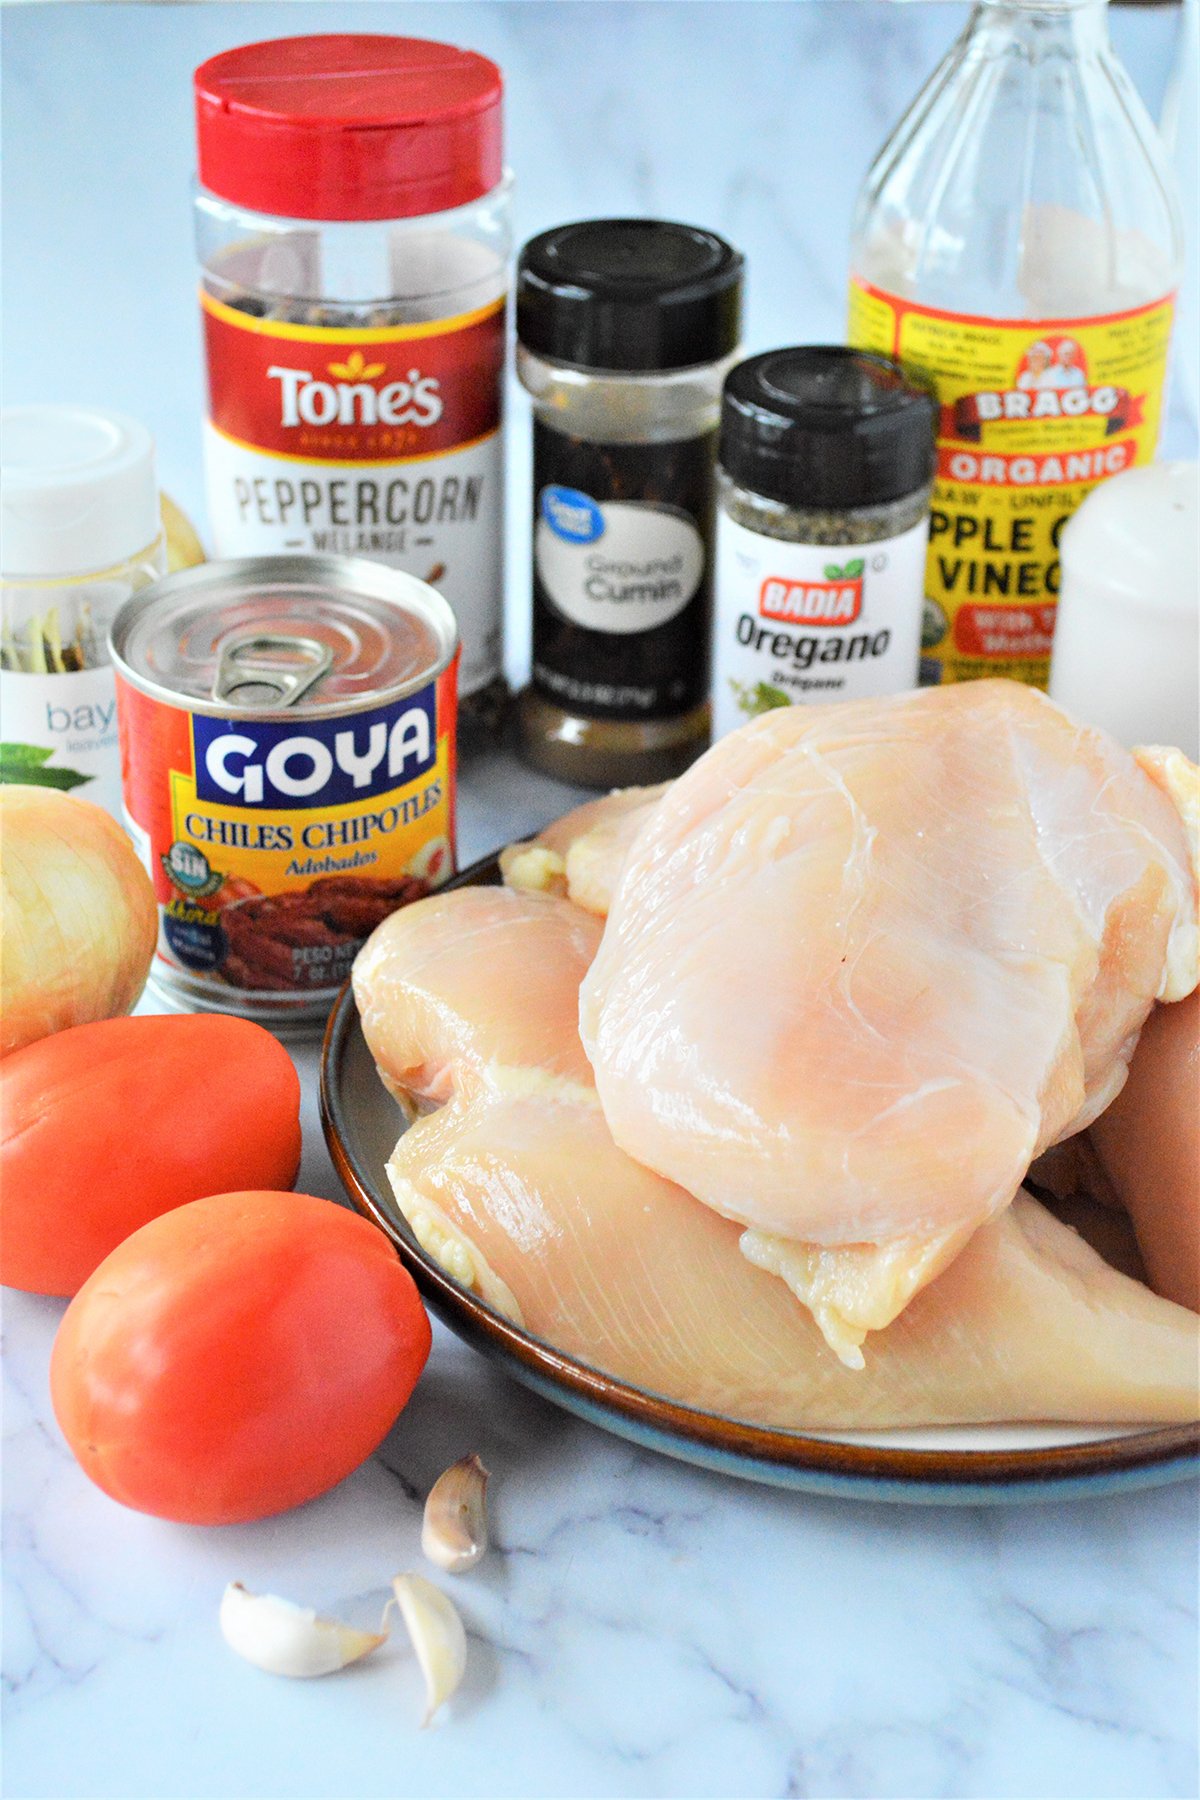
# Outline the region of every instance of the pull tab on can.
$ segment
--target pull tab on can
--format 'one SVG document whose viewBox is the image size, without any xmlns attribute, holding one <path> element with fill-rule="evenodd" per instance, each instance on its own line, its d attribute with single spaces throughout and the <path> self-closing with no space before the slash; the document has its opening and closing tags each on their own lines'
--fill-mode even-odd
<svg viewBox="0 0 1200 1800">
<path fill-rule="evenodd" d="M 223 644 L 212 689 L 213 700 L 256 710 L 283 709 L 292 706 L 329 672 L 334 661 L 331 649 L 313 638 L 281 633 L 259 633 L 230 639 Z"/>
</svg>

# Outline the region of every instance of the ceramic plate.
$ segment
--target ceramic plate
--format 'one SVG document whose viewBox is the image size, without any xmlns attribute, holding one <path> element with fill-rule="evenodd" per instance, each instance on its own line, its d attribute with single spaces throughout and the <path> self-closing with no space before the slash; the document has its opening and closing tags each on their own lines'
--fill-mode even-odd
<svg viewBox="0 0 1200 1800">
<path fill-rule="evenodd" d="M 388 1234 L 432 1309 L 466 1342 L 549 1400 L 609 1431 L 657 1451 L 742 1478 L 828 1494 L 874 1500 L 946 1503 L 1006 1503 L 1086 1495 L 1183 1479 L 1200 1469 L 1200 1425 L 1120 1431 L 1112 1427 L 970 1427 L 807 1435 L 728 1420 L 652 1395 L 568 1356 L 520 1328 L 454 1281 L 417 1243 L 391 1194 L 384 1166 L 406 1121 L 379 1080 L 362 1033 L 352 993 L 347 985 L 331 1015 L 322 1054 L 321 1113 L 331 1157 L 353 1203 Z M 499 883 L 498 863 L 492 856 L 462 873 L 452 886 Z"/>
</svg>

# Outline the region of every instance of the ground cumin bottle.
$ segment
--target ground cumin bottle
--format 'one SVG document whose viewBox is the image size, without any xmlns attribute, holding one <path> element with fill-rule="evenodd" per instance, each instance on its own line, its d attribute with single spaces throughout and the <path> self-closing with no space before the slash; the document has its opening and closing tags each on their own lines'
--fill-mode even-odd
<svg viewBox="0 0 1200 1800">
<path fill-rule="evenodd" d="M 922 679 L 928 683 L 1003 674 L 1046 687 L 1058 589 L 1060 533 L 1071 514 L 1096 483 L 1154 457 L 1182 241 L 1173 181 L 1156 132 L 1108 42 L 1104 0 L 984 0 L 876 159 L 858 203 L 853 239 L 849 337 L 854 346 L 894 356 L 934 378 L 941 406 L 937 470 L 926 577 Z"/>
<path fill-rule="evenodd" d="M 550 230 L 528 243 L 519 258 L 517 282 L 518 373 L 534 402 L 533 676 L 517 707 L 522 752 L 529 761 L 564 780 L 601 787 L 651 782 L 678 775 L 707 745 L 716 444 L 722 378 L 736 354 L 740 332 L 743 257 L 715 233 L 668 221 L 619 219 L 580 222 Z"/>
</svg>

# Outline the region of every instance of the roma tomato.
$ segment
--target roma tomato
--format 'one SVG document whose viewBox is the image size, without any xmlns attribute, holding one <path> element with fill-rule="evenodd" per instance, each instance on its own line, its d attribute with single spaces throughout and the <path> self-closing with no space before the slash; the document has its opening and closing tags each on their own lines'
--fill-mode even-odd
<svg viewBox="0 0 1200 1800">
<path fill-rule="evenodd" d="M 60 1428 L 85 1472 L 110 1496 L 141 1511 L 185 1523 L 218 1524 L 261 1518 L 313 1498 L 343 1478 L 375 1449 L 408 1399 L 428 1356 L 431 1328 L 414 1284 L 383 1235 L 360 1217 L 331 1202 L 303 1194 L 248 1192 L 202 1198 L 163 1215 L 129 1237 L 87 1281 L 64 1314 L 51 1358 L 51 1393 Z"/>
<path fill-rule="evenodd" d="M 203 1195 L 238 1188 L 287 1188 L 295 1181 L 300 1156 L 299 1081 L 289 1055 L 271 1034 L 247 1020 L 221 1015 L 120 1018 L 74 1027 L 26 1046 L 0 1062 L 0 1282 L 29 1291 L 70 1296 L 122 1239 L 157 1215 Z"/>
</svg>

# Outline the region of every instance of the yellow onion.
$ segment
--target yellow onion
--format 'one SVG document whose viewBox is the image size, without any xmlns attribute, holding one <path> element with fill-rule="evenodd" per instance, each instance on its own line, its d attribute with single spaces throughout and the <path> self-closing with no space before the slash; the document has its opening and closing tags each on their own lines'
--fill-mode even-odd
<svg viewBox="0 0 1200 1800">
<path fill-rule="evenodd" d="M 0 786 L 0 1056 L 64 1028 L 129 1013 L 142 991 L 156 942 L 157 910 L 153 888 L 123 829 L 98 806 L 54 789 L 12 784 Z"/>
</svg>

